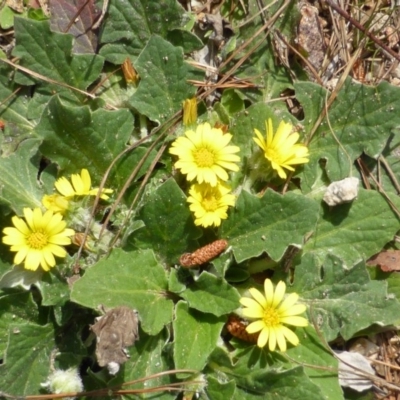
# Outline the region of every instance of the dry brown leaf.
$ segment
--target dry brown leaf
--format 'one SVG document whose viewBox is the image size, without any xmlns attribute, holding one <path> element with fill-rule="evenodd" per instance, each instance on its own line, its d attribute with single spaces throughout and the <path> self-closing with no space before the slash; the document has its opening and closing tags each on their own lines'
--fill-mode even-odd
<svg viewBox="0 0 400 400">
<path fill-rule="evenodd" d="M 376 254 L 367 261 L 367 265 L 374 266 L 376 265 L 380 267 L 382 271 L 386 272 L 395 271 L 400 271 L 400 250 L 384 250 L 377 254 Z"/>
</svg>

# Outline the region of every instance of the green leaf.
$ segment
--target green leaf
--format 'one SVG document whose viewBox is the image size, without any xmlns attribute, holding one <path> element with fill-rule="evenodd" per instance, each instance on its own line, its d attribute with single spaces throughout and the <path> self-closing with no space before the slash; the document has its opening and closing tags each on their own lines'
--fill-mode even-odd
<svg viewBox="0 0 400 400">
<path fill-rule="evenodd" d="M 138 55 L 145 46 L 152 34 L 157 34 L 163 37 L 167 35 L 169 30 L 172 30 L 181 26 L 183 10 L 175 0 L 129 0 L 122 3 L 118 0 L 111 0 L 109 6 L 104 23 L 104 30 L 101 36 L 101 43 L 110 43 L 103 46 L 100 52 L 107 60 L 116 64 L 122 64 L 126 57 Z"/>
<path fill-rule="evenodd" d="M 13 264 L 11 255 L 13 255 L 16 253 L 11 253 L 7 247 L 3 245 L 4 249 L 9 253 L 4 253 L 5 258 L 7 255 L 10 260 L 8 263 L 1 262 L 0 265 L 1 274 L 0 279 L 0 289 L 3 290 L 7 289 L 16 288 L 27 290 L 31 289 L 31 285 L 38 285 L 43 275 L 44 271 L 40 268 L 35 271 L 29 271 L 24 269 L 23 265 L 14 265 L 10 270 L 10 265 Z"/>
<path fill-rule="evenodd" d="M 99 87 L 95 94 L 102 99 L 109 106 L 114 107 L 117 109 L 126 108 L 127 102 L 130 97 L 137 91 L 136 87 L 132 84 L 127 84 L 123 75 L 122 72 L 115 72 L 115 66 L 109 64 L 103 69 L 102 79 L 104 81 L 101 87 Z"/>
<path fill-rule="evenodd" d="M 31 293 L 27 292 L 16 292 L 8 294 L 2 293 L 0 299 L 0 308 L 2 311 L 0 322 L 0 357 L 4 355 L 6 348 L 9 326 L 13 324 L 21 324 L 29 322 L 33 323 L 37 322 L 38 314 L 37 304 L 33 301 Z"/>
<path fill-rule="evenodd" d="M 168 339 L 164 331 L 155 336 L 149 336 L 141 332 L 139 340 L 135 342 L 135 345 L 129 348 L 130 359 L 125 364 L 121 366 L 122 372 L 118 374 L 119 376 L 109 382 L 110 386 L 151 376 L 152 375 L 173 369 L 172 359 L 165 350 L 165 345 Z M 163 385 L 167 385 L 174 381 L 174 375 L 164 375 L 159 377 L 147 380 L 134 385 L 129 385 L 129 388 L 138 389 L 148 389 Z M 159 391 L 156 395 L 152 394 L 152 397 L 159 399 L 176 399 L 176 394 Z M 131 399 L 130 395 L 127 399 Z M 121 377 L 124 380 L 121 382 Z"/>
<path fill-rule="evenodd" d="M 207 384 L 206 391 L 210 399 L 217 400 L 230 400 L 234 394 L 236 386 L 234 380 L 230 380 L 227 382 L 221 382 L 217 379 L 210 375 L 207 380 Z"/>
<path fill-rule="evenodd" d="M 298 194 L 291 192 L 281 195 L 271 190 L 267 190 L 262 198 L 256 197 L 243 190 L 237 201 L 235 209 L 231 214 L 228 220 L 223 223 L 221 236 L 229 241 L 229 245 L 233 247 L 233 252 L 238 263 L 250 258 L 258 256 L 263 252 L 267 252 L 272 259 L 277 261 L 282 257 L 286 249 L 290 245 L 302 246 L 304 235 L 314 229 L 318 215 L 318 205 L 315 201 Z"/>
<path fill-rule="evenodd" d="M 182 29 L 175 29 L 167 33 L 167 41 L 171 43 L 175 47 L 182 47 L 184 53 L 189 53 L 196 50 L 200 50 L 203 46 L 202 42 L 197 36 L 186 30 Z"/>
<path fill-rule="evenodd" d="M 115 249 L 107 259 L 103 259 L 86 271 L 84 276 L 74 284 L 71 293 L 71 300 L 81 305 L 95 309 L 100 305 L 110 308 L 122 305 L 126 305 L 138 310 L 142 329 L 149 334 L 154 335 L 161 331 L 162 327 L 172 320 L 173 302 L 165 297 L 168 283 L 165 270 L 156 260 L 152 251 L 148 250 L 127 253 L 119 249 Z"/>
<path fill-rule="evenodd" d="M 204 270 L 197 279 L 193 283 L 188 285 L 186 290 L 179 295 L 187 301 L 190 307 L 203 312 L 212 314 L 218 317 L 233 311 L 240 306 L 239 301 L 240 296 L 236 289 L 227 283 L 226 281 L 211 274 Z"/>
<path fill-rule="evenodd" d="M 274 362 L 279 364 L 279 356 L 275 353 L 269 353 L 254 346 L 250 346 L 235 356 L 235 362 L 233 362 L 223 350 L 218 348 L 213 352 L 210 358 L 209 366 L 216 376 L 227 381 L 233 379 L 236 381 L 237 388 L 235 394 L 232 398 L 236 400 L 243 399 L 255 399 L 259 398 L 271 400 L 280 399 L 290 399 L 297 400 L 306 399 L 314 400 L 329 399 L 323 395 L 321 389 L 311 381 L 300 366 L 286 370 L 274 368 L 269 365 Z"/>
<path fill-rule="evenodd" d="M 289 348 L 287 354 L 293 362 L 293 367 L 300 364 L 304 366 L 304 370 L 308 377 L 321 391 L 324 399 L 342 399 L 342 390 L 339 384 L 338 375 L 338 361 L 321 343 L 321 339 L 317 334 L 313 327 L 310 326 L 305 328 L 296 329 L 296 333 L 301 341 L 298 346 Z"/>
<path fill-rule="evenodd" d="M 58 164 L 65 174 L 72 173 L 79 173 L 82 168 L 87 168 L 93 180 L 99 183 L 104 173 L 116 156 L 126 149 L 126 144 L 130 138 L 133 122 L 132 114 L 126 109 L 111 111 L 100 109 L 93 112 L 86 106 L 81 107 L 73 106 L 64 103 L 57 97 L 53 97 L 44 111 L 41 119 L 35 130 L 39 136 L 44 138 L 40 151 L 47 157 Z M 118 187 L 122 185 L 143 156 L 146 150 L 142 147 L 135 149 L 132 153 L 126 154 L 117 162 L 109 177 L 109 183 L 105 187 Z M 152 159 L 148 159 L 141 169 L 142 173 L 146 171 Z"/>
<path fill-rule="evenodd" d="M 16 396 L 40 394 L 42 391 L 40 384 L 45 382 L 48 376 L 50 368 L 50 354 L 55 348 L 55 338 L 53 326 L 50 324 L 43 326 L 32 324 L 13 324 L 9 326 L 9 334 L 6 353 L 4 360 L 4 364 L 0 366 L 0 387 L 6 389 L 7 394 Z"/>
<path fill-rule="evenodd" d="M 21 58 L 21 65 L 35 72 L 53 80 L 61 82 L 82 90 L 86 90 L 89 85 L 97 79 L 101 71 L 103 64 L 103 57 L 96 55 L 76 55 L 72 56 L 72 46 L 73 36 L 50 32 L 49 21 L 37 21 L 20 18 L 15 18 L 15 35 L 17 44 L 13 52 L 13 55 Z M 31 85 L 37 81 L 30 76 L 25 76 L 19 75 L 18 82 L 25 85 Z M 58 91 L 58 87 L 54 85 L 54 90 Z M 75 95 L 80 97 L 83 95 Z"/>
<path fill-rule="evenodd" d="M 386 282 L 388 286 L 388 292 L 394 294 L 399 301 L 400 299 L 400 274 L 396 272 L 383 272 L 380 267 L 368 267 L 367 269 L 371 279 Z"/>
<path fill-rule="evenodd" d="M 63 278 L 57 274 L 46 274 L 43 279 L 40 285 L 40 290 L 42 297 L 42 306 L 63 306 L 69 299 L 70 290 L 67 281 Z"/>
<path fill-rule="evenodd" d="M 224 107 L 230 116 L 231 116 L 239 112 L 244 110 L 245 107 L 243 99 L 243 96 L 240 91 L 239 91 L 235 89 L 225 89 L 221 98 L 221 103 Z"/>
<path fill-rule="evenodd" d="M 6 30 L 7 30 L 13 27 L 14 21 L 14 17 L 19 14 L 16 14 L 11 8 L 6 5 L 3 4 L 3 6 L 0 10 L 0 25 L 1 29 Z"/>
<path fill-rule="evenodd" d="M 1 153 L 3 157 L 7 156 L 16 149 L 20 142 L 26 138 L 32 133 L 35 123 L 27 118 L 27 109 L 29 102 L 29 91 L 18 86 L 11 80 L 13 72 L 8 65 L 4 65 L 0 63 L 0 98 L 3 99 L 0 104 L 0 118 L 4 123 L 4 131 L 0 130 Z M 12 94 L 17 89 L 19 95 L 16 96 Z"/>
<path fill-rule="evenodd" d="M 187 251 L 194 239 L 200 236 L 200 230 L 194 226 L 193 219 L 184 194 L 177 184 L 174 179 L 168 179 L 146 198 L 145 204 L 138 214 L 138 218 L 144 222 L 145 228 L 134 234 L 133 241 L 136 246 L 146 248 L 150 247 L 158 254 L 169 263 L 176 263 L 181 255 Z"/>
<path fill-rule="evenodd" d="M 169 281 L 168 288 L 171 292 L 179 294 L 180 293 L 186 289 L 186 285 L 185 283 L 188 278 L 190 278 L 190 274 L 189 271 L 182 268 L 178 269 L 171 269 L 169 275 Z"/>
<path fill-rule="evenodd" d="M 141 78 L 137 92 L 130 98 L 130 105 L 135 108 L 138 112 L 145 115 L 154 121 L 161 122 L 165 121 L 182 108 L 182 102 L 186 99 L 193 97 L 196 91 L 195 87 L 187 83 L 191 69 L 183 59 L 183 53 L 181 48 L 176 48 L 169 43 L 158 36 L 152 36 L 136 61 L 135 66 Z"/>
<path fill-rule="evenodd" d="M 321 267 L 318 262 L 311 254 L 305 254 L 300 265 L 296 265 L 294 283 L 291 290 L 301 294 L 302 299 L 310 303 L 309 319 L 318 325 L 319 329 L 323 332 L 327 341 L 335 339 L 339 334 L 347 341 L 357 333 L 374 325 L 378 327 L 396 325 L 400 323 L 400 304 L 394 296 L 387 296 L 387 282 L 371 281 L 363 261 L 349 270 L 338 257 L 329 254 Z"/>
<path fill-rule="evenodd" d="M 382 152 L 391 131 L 400 125 L 400 94 L 400 89 L 386 82 L 382 83 L 376 87 L 362 85 L 349 78 L 343 86 L 333 104 L 328 110 L 329 124 L 326 118 L 319 126 L 310 145 L 310 162 L 304 167 L 304 178 L 309 191 L 315 179 L 315 168 L 321 159 L 327 159 L 326 172 L 332 181 L 342 179 L 351 175 L 351 170 L 354 160 L 363 153 L 375 158 Z M 327 98 L 327 92 L 318 85 L 307 82 L 295 83 L 296 96 L 304 108 L 306 130 L 313 126 L 317 118 L 324 109 Z"/>
<path fill-rule="evenodd" d="M 375 191 L 360 189 L 357 199 L 349 203 L 330 208 L 323 202 L 320 216 L 314 234 L 304 246 L 304 253 L 311 253 L 316 255 L 320 262 L 329 254 L 334 254 L 342 259 L 349 268 L 356 263 L 371 256 L 381 250 L 383 246 L 391 240 L 399 228 L 399 222 L 387 201 L 381 194 Z M 393 197 L 392 201 L 399 206 L 398 199 Z"/>
<path fill-rule="evenodd" d="M 225 322 L 225 317 L 219 318 L 212 315 L 201 313 L 195 310 L 191 310 L 186 302 L 179 301 L 175 309 L 175 318 L 173 322 L 174 336 L 174 355 L 175 367 L 178 369 L 192 369 L 200 371 L 203 369 L 209 356 L 214 349 L 216 345 L 223 326 Z"/>
<path fill-rule="evenodd" d="M 8 205 L 13 209 L 16 214 L 21 215 L 24 207 L 41 207 L 41 199 L 43 196 L 43 192 L 39 185 L 37 178 L 39 168 L 40 160 L 38 153 L 39 140 L 35 139 L 27 139 L 21 143 L 16 152 L 7 157 L 1 158 L 0 167 L 0 184 L 2 188 L 0 195 L 0 202 Z"/>
</svg>

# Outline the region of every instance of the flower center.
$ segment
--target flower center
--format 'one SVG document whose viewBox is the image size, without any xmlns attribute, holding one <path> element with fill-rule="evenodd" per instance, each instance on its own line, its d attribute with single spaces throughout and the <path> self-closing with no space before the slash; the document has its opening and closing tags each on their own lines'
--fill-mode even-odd
<svg viewBox="0 0 400 400">
<path fill-rule="evenodd" d="M 276 162 L 278 164 L 280 164 L 281 156 L 281 154 L 274 149 L 272 148 L 267 148 L 265 151 L 265 156 L 268 160 Z"/>
<path fill-rule="evenodd" d="M 30 248 L 36 249 L 39 250 L 43 249 L 48 243 L 48 238 L 47 234 L 39 231 L 35 232 L 32 232 L 27 238 L 27 242 Z"/>
<path fill-rule="evenodd" d="M 274 327 L 280 325 L 280 316 L 276 309 L 277 308 L 267 308 L 264 310 L 263 321 L 267 327 Z"/>
<path fill-rule="evenodd" d="M 218 199 L 213 195 L 211 194 L 203 198 L 202 205 L 205 210 L 213 212 L 213 211 L 217 210 L 218 206 Z"/>
<path fill-rule="evenodd" d="M 194 159 L 198 167 L 205 168 L 210 167 L 215 164 L 215 158 L 214 153 L 206 148 L 202 147 L 194 151 L 193 154 Z"/>
</svg>

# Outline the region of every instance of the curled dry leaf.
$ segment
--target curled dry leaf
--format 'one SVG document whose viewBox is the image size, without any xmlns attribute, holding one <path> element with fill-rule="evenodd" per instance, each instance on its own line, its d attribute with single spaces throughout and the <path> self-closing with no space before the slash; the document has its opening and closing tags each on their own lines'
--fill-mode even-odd
<svg viewBox="0 0 400 400">
<path fill-rule="evenodd" d="M 336 356 L 339 360 L 339 384 L 344 387 L 348 387 L 359 392 L 370 389 L 373 385 L 373 383 L 369 377 L 375 375 L 375 372 L 366 358 L 360 354 L 345 351 L 343 352 L 336 352 Z"/>
<path fill-rule="evenodd" d="M 139 76 L 132 63 L 129 57 L 127 57 L 121 66 L 122 70 L 126 83 L 130 84 L 137 85 L 139 80 Z"/>
<path fill-rule="evenodd" d="M 298 43 L 300 47 L 307 55 L 307 59 L 316 72 L 320 71 L 326 52 L 326 48 L 318 10 L 317 8 L 310 5 L 310 4 L 303 2 L 300 7 L 301 19 L 298 28 Z M 311 80 L 315 80 L 314 74 L 309 69 L 308 65 L 305 65 L 305 69 Z"/>
<path fill-rule="evenodd" d="M 107 366 L 111 374 L 117 373 L 120 365 L 126 362 L 129 358 L 129 354 L 126 348 L 133 345 L 139 338 L 138 326 L 139 322 L 137 311 L 125 306 L 119 306 L 108 311 L 105 315 L 100 317 L 95 324 L 91 325 L 91 330 L 95 333 L 97 341 L 96 344 L 96 357 L 100 366 Z"/>
</svg>

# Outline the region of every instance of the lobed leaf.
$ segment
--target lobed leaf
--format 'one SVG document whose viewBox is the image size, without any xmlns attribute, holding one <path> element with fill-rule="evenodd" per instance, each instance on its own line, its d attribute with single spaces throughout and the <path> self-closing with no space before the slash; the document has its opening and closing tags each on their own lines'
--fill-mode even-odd
<svg viewBox="0 0 400 400">
<path fill-rule="evenodd" d="M 194 239 L 200 235 L 199 229 L 194 226 L 193 219 L 186 202 L 186 198 L 182 191 L 173 179 L 168 179 L 153 192 L 147 196 L 145 204 L 140 210 L 138 216 L 145 224 L 145 228 L 140 230 L 133 236 L 132 240 L 135 246 L 143 248 L 151 248 L 168 263 L 177 263 L 180 256 L 189 250 Z"/>
<path fill-rule="evenodd" d="M 37 21 L 20 18 L 15 18 L 15 28 L 16 46 L 13 55 L 21 58 L 21 65 L 35 72 L 53 80 L 84 90 L 98 77 L 103 66 L 103 57 L 96 55 L 78 55 L 72 56 L 72 36 L 50 32 L 48 21 Z M 37 81 L 31 76 L 23 76 L 18 74 L 17 82 L 26 85 L 32 85 Z M 52 89 L 58 92 L 59 88 L 53 85 Z M 81 99 L 82 95 L 74 95 Z"/>
<path fill-rule="evenodd" d="M 55 347 L 54 326 L 51 324 L 41 326 L 34 324 L 27 323 L 23 324 L 10 324 L 7 344 L 7 348 L 3 363 L 0 367 L 0 387 L 6 389 L 8 394 L 16 396 L 32 395 L 41 393 L 42 389 L 40 384 L 45 382 L 50 371 L 50 355 Z"/>
<path fill-rule="evenodd" d="M 362 85 L 348 78 L 338 94 L 337 98 L 328 111 L 328 116 L 318 127 L 310 144 L 310 163 L 304 166 L 304 179 L 309 191 L 315 179 L 315 168 L 321 158 L 327 161 L 326 170 L 328 177 L 333 181 L 342 179 L 351 175 L 351 169 L 354 161 L 363 153 L 375 158 L 382 152 L 391 133 L 400 123 L 400 89 L 384 81 L 376 87 Z M 307 131 L 313 126 L 317 118 L 324 109 L 329 95 L 326 90 L 315 84 L 307 82 L 295 83 L 296 96 L 304 108 L 305 116 L 304 120 Z"/>
<path fill-rule="evenodd" d="M 304 399 L 319 400 L 328 398 L 324 396 L 320 388 L 311 381 L 304 371 L 303 367 L 299 366 L 285 370 L 275 368 L 270 365 L 273 361 L 278 362 L 280 357 L 273 354 L 269 354 L 253 346 L 247 348 L 234 358 L 238 361 L 233 362 L 223 350 L 218 348 L 211 354 L 209 365 L 216 374 L 213 376 L 225 377 L 224 381 L 235 380 L 237 387 L 234 396 L 231 398 L 235 400 L 244 399 L 266 399 L 270 400 L 277 398 L 299 400 Z"/>
<path fill-rule="evenodd" d="M 98 185 L 104 173 L 116 156 L 126 149 L 132 130 L 133 121 L 132 114 L 126 109 L 111 111 L 100 109 L 92 112 L 88 106 L 79 107 L 70 105 L 62 101 L 57 97 L 53 97 L 47 106 L 35 131 L 43 140 L 40 150 L 44 155 L 59 165 L 64 174 L 78 173 L 83 167 L 88 169 L 94 182 Z M 107 187 L 121 187 L 145 153 L 145 149 L 139 147 L 133 153 L 125 154 L 116 164 L 110 175 Z M 143 175 L 151 161 L 151 156 L 142 167 L 141 171 Z"/>
<path fill-rule="evenodd" d="M 146 45 L 152 34 L 157 34 L 165 38 L 169 31 L 181 26 L 183 10 L 178 3 L 174 0 L 151 1 L 145 0 L 129 0 L 122 2 L 118 0 L 110 0 L 108 11 L 104 23 L 104 30 L 101 37 L 101 41 L 104 45 L 100 52 L 107 60 L 116 64 L 122 64 L 126 57 L 131 56 L 138 55 Z"/>
<path fill-rule="evenodd" d="M 6 157 L 1 158 L 0 167 L 0 184 L 2 189 L 0 192 L 0 202 L 11 207 L 16 214 L 21 215 L 24 207 L 41 207 L 41 199 L 43 196 L 43 190 L 41 189 L 37 178 L 40 160 L 38 153 L 39 140 L 31 138 L 24 141 L 20 144 L 16 152 Z"/>
<path fill-rule="evenodd" d="M 176 48 L 159 36 L 152 36 L 135 63 L 135 67 L 140 75 L 140 81 L 138 89 L 128 103 L 139 112 L 154 121 L 160 122 L 164 122 L 182 108 L 182 102 L 186 99 L 193 97 L 196 91 L 195 87 L 187 83 L 191 70 L 188 65 L 184 62 L 182 49 Z"/>
<path fill-rule="evenodd" d="M 28 292 L 22 292 L 18 291 L 18 292 L 8 294 L 2 293 L 0 300 L 0 308 L 2 311 L 0 322 L 0 336 L 2 339 L 0 342 L 0 354 L 3 358 L 7 348 L 7 338 L 9 334 L 9 327 L 14 324 L 18 325 L 26 323 L 34 323 L 38 322 L 38 308 L 32 297 L 32 294 Z"/>
<path fill-rule="evenodd" d="M 314 253 L 321 262 L 329 254 L 334 254 L 342 259 L 348 268 L 364 259 L 367 259 L 380 250 L 387 243 L 391 240 L 399 228 L 399 222 L 391 207 L 381 194 L 375 191 L 360 189 L 357 199 L 349 203 L 330 208 L 323 202 L 321 212 L 313 235 L 304 246 L 304 253 Z M 394 204 L 398 204 L 397 198 L 393 198 Z"/>
<path fill-rule="evenodd" d="M 288 193 L 283 196 L 271 190 L 267 190 L 264 195 L 260 198 L 243 191 L 238 198 L 235 209 L 231 214 L 228 220 L 222 224 L 221 236 L 229 241 L 236 259 L 239 263 L 252 257 L 256 257 L 265 252 L 274 260 L 280 260 L 289 244 L 302 247 L 304 234 L 314 230 L 318 215 L 318 204 L 313 200 L 292 192 Z"/>
<path fill-rule="evenodd" d="M 27 115 L 27 111 L 29 103 L 29 92 L 26 88 L 18 87 L 11 78 L 12 76 L 12 70 L 6 65 L 0 64 L 0 97 L 2 100 L 0 104 L 0 119 L 4 124 L 4 129 L 0 131 L 0 137 L 1 155 L 4 157 L 10 155 L 17 148 L 21 141 L 30 136 L 35 125 L 35 122 L 29 119 Z"/>
<path fill-rule="evenodd" d="M 195 310 L 191 310 L 186 302 L 180 301 L 176 304 L 175 313 L 175 318 L 173 322 L 174 336 L 174 355 L 175 367 L 178 369 L 192 369 L 201 371 L 206 364 L 209 356 L 216 346 L 223 326 L 225 321 L 225 317 L 216 317 L 212 315 L 201 313 Z"/>
<path fill-rule="evenodd" d="M 238 291 L 224 280 L 213 275 L 206 271 L 203 271 L 197 279 L 192 283 L 187 285 L 187 289 L 179 294 L 180 296 L 187 301 L 190 307 L 203 312 L 212 314 L 218 317 L 233 311 L 240 306 L 239 301 L 240 297 Z"/>
<path fill-rule="evenodd" d="M 108 308 L 125 305 L 138 310 L 142 328 L 147 334 L 156 335 L 167 324 L 172 320 L 173 302 L 167 298 L 166 293 L 168 283 L 164 269 L 156 260 L 151 250 L 135 251 L 128 253 L 116 248 L 107 259 L 103 259 L 86 271 L 85 275 L 74 284 L 71 293 L 71 300 L 84 306 L 96 309 L 101 305 Z"/>
<path fill-rule="evenodd" d="M 300 293 L 303 299 L 310 303 L 309 320 L 323 332 L 327 341 L 335 339 L 339 334 L 347 341 L 357 333 L 374 325 L 381 327 L 395 325 L 400 322 L 400 305 L 396 297 L 387 295 L 387 282 L 371 281 L 363 261 L 348 270 L 345 265 L 337 256 L 328 255 L 321 266 L 312 254 L 306 254 L 300 264 L 296 266 L 294 284 L 291 289 Z"/>
</svg>

